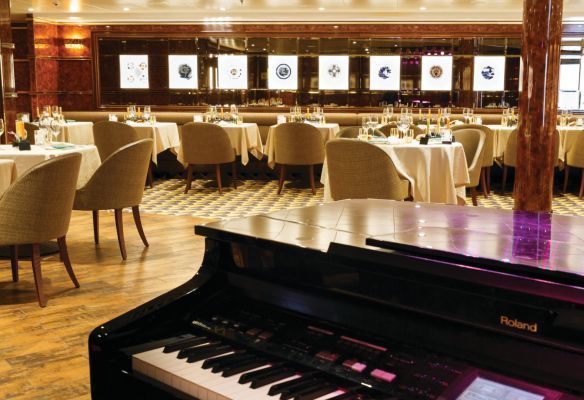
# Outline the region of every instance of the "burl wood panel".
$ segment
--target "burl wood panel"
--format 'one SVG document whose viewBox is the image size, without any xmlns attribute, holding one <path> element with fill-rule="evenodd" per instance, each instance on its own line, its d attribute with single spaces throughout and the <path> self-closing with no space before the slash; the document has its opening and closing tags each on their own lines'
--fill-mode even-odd
<svg viewBox="0 0 584 400">
<path fill-rule="evenodd" d="M 562 27 L 563 0 L 524 0 L 524 15 L 522 57 L 523 67 L 522 92 L 520 96 L 520 119 L 518 129 L 518 144 L 515 186 L 515 209 L 529 211 L 551 211 L 553 191 L 553 175 L 554 165 L 557 155 L 554 151 L 557 145 L 556 131 L 560 54 Z"/>
<path fill-rule="evenodd" d="M 91 92 L 93 87 L 92 78 L 92 61 L 83 59 L 68 59 L 58 61 L 59 69 L 59 80 L 58 89 L 62 92 Z"/>
</svg>

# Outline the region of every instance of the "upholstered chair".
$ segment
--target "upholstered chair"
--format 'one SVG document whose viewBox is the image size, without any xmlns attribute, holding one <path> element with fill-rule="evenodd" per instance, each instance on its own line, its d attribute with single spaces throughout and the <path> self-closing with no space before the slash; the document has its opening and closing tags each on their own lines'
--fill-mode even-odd
<svg viewBox="0 0 584 400">
<path fill-rule="evenodd" d="M 470 183 L 466 186 L 471 188 L 472 202 L 474 206 L 478 205 L 476 188 L 480 182 L 486 135 L 483 130 L 476 128 L 457 129 L 455 137 L 457 142 L 461 143 L 464 149 L 470 179 Z"/>
<path fill-rule="evenodd" d="M 565 173 L 563 188 L 563 192 L 566 193 L 568 182 L 568 178 L 571 167 L 582 168 L 583 170 L 582 176 L 580 184 L 579 198 L 584 198 L 584 134 L 579 133 L 574 143 L 570 148 L 566 154 L 565 169 L 564 173 Z"/>
<path fill-rule="evenodd" d="M 198 165 L 215 165 L 215 170 L 219 193 L 222 194 L 221 169 L 221 164 L 231 164 L 232 170 L 234 188 L 237 189 L 236 181 L 237 175 L 235 160 L 236 160 L 236 152 L 230 140 L 227 132 L 221 127 L 217 125 L 209 123 L 194 123 L 190 122 L 182 126 L 181 137 L 181 144 L 184 162 L 188 164 L 187 169 L 187 181 L 185 189 L 185 194 L 191 189 L 193 174 L 193 166 Z"/>
<path fill-rule="evenodd" d="M 32 168 L 19 178 L 4 194 L 0 199 L 0 245 L 9 246 L 10 250 L 13 281 L 17 282 L 19 278 L 18 267 L 18 246 L 25 245 L 32 245 L 31 259 L 37 297 L 40 306 L 45 307 L 47 302 L 43 289 L 40 252 L 40 244 L 56 238 L 58 242 L 61 259 L 64 264 L 69 276 L 75 287 L 79 285 L 72 268 L 68 253 L 66 240 L 81 160 L 81 153 L 71 153 L 50 159 L 39 164 Z"/>
<path fill-rule="evenodd" d="M 280 165 L 280 173 L 278 190 L 278 194 L 282 194 L 281 193 L 286 176 L 286 167 L 290 166 L 307 165 L 309 170 L 309 179 L 313 195 L 316 194 L 314 174 L 314 165 L 323 164 L 325 155 L 324 146 L 324 142 L 322 134 L 317 128 L 309 124 L 292 122 L 278 125 L 275 132 L 275 162 Z"/>
<path fill-rule="evenodd" d="M 378 128 L 377 130 L 384 134 L 387 137 L 391 136 L 390 135 L 391 129 L 395 128 L 399 131 L 397 123 L 394 121 L 389 123 Z M 423 135 L 424 131 L 414 124 L 410 124 L 409 128 L 407 129 L 415 131 L 414 132 L 414 137 L 417 137 L 419 135 Z"/>
<path fill-rule="evenodd" d="M 481 178 L 481 185 L 484 197 L 487 198 L 490 191 L 491 168 L 494 164 L 494 133 L 488 126 L 475 124 L 465 124 L 452 127 L 453 134 L 456 138 L 456 133 L 458 130 L 472 128 L 482 130 L 485 134 L 484 154 L 482 163 Z"/>
<path fill-rule="evenodd" d="M 347 139 L 335 139 L 326 143 L 326 159 L 331 196 L 333 200 L 370 198 L 381 199 L 403 200 L 409 196 L 409 182 L 399 176 L 395 167 L 388 154 L 375 145 L 366 142 Z"/>
<path fill-rule="evenodd" d="M 91 210 L 93 214 L 94 236 L 95 243 L 99 244 L 99 210 L 114 210 L 118 241 L 122 257 L 125 261 L 127 256 L 123 231 L 122 209 L 128 207 L 132 208 L 134 220 L 139 234 L 145 246 L 149 246 L 141 224 L 139 209 L 144 190 L 143 180 L 149 165 L 153 148 L 152 139 L 145 139 L 126 145 L 116 150 L 108 157 L 102 163 L 84 187 L 77 190 L 73 207 L 76 210 Z"/>
<path fill-rule="evenodd" d="M 337 138 L 355 139 L 359 137 L 359 130 L 362 128 L 358 126 L 349 126 L 341 129 L 336 135 Z"/>
</svg>

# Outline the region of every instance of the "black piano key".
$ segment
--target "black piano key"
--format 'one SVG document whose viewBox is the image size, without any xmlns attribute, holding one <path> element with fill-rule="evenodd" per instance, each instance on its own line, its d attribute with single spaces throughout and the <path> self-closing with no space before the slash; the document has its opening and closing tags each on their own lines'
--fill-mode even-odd
<svg viewBox="0 0 584 400">
<path fill-rule="evenodd" d="M 294 379 L 289 381 L 274 385 L 269 389 L 268 394 L 272 396 L 278 394 L 292 390 L 299 386 L 306 384 L 307 382 L 311 382 L 316 379 L 311 375 L 306 375 L 298 378 L 299 379 Z"/>
<path fill-rule="evenodd" d="M 229 354 L 204 361 L 202 365 L 202 369 L 209 369 L 221 364 L 232 361 L 239 360 L 243 357 L 253 357 L 253 355 L 246 354 L 246 350 L 238 350 L 231 354 Z"/>
<path fill-rule="evenodd" d="M 283 391 L 280 397 L 281 400 L 289 400 L 294 398 L 299 395 L 316 389 L 325 386 L 329 384 L 325 381 L 320 379 L 313 379 L 313 380 L 293 386 Z"/>
<path fill-rule="evenodd" d="M 255 380 L 262 377 L 275 374 L 283 371 L 282 366 L 285 363 L 271 363 L 271 366 L 258 371 L 254 371 L 242 374 L 238 381 L 241 385 Z"/>
<path fill-rule="evenodd" d="M 235 355 L 234 357 L 226 358 L 217 363 L 213 363 L 212 368 L 212 372 L 215 373 L 221 372 L 227 368 L 232 367 L 230 366 L 239 364 L 243 362 L 256 361 L 258 360 L 257 356 L 248 354 L 243 354 L 241 355 Z"/>
<path fill-rule="evenodd" d="M 273 383 L 290 377 L 296 374 L 293 370 L 284 370 L 282 371 L 278 371 L 275 373 L 259 377 L 255 379 L 251 382 L 250 389 L 256 389 Z"/>
<path fill-rule="evenodd" d="M 339 395 L 329 399 L 327 400 L 356 400 L 360 399 L 360 396 L 350 392 L 346 392 L 348 393 L 340 394 Z"/>
<path fill-rule="evenodd" d="M 306 390 L 301 393 L 298 393 L 294 399 L 295 400 L 314 400 L 318 398 L 334 392 L 337 390 L 337 386 L 328 385 L 326 386 L 321 386 L 312 390 Z"/>
<path fill-rule="evenodd" d="M 227 368 L 223 370 L 222 377 L 229 377 L 266 365 L 268 363 L 264 360 L 259 359 L 257 360 L 252 360 L 244 363 L 240 363 Z"/>
<path fill-rule="evenodd" d="M 184 349 L 190 347 L 208 342 L 207 338 L 203 336 L 199 337 L 194 336 L 189 338 L 183 339 L 168 345 L 163 348 L 163 353 L 170 353 Z"/>
<path fill-rule="evenodd" d="M 219 346 L 203 351 L 203 350 L 199 352 L 190 354 L 187 359 L 187 363 L 192 363 L 204 360 L 205 359 L 217 356 L 233 351 L 231 347 L 227 345 Z"/>
<path fill-rule="evenodd" d="M 178 359 L 183 359 L 188 357 L 191 353 L 199 351 L 202 349 L 207 349 L 216 346 L 221 345 L 221 342 L 217 341 L 210 341 L 209 343 L 205 344 L 195 347 L 187 348 L 179 351 L 178 355 L 177 356 Z"/>
</svg>

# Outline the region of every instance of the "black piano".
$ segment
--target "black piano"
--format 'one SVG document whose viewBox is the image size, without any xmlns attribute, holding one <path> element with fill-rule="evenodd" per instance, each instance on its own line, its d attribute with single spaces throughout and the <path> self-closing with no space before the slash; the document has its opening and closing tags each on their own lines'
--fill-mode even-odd
<svg viewBox="0 0 584 400">
<path fill-rule="evenodd" d="M 253 400 L 258 399 L 343 400 L 358 399 L 563 400 L 584 398 L 584 219 L 566 216 L 377 200 L 351 200 L 196 226 L 195 233 L 206 238 L 204 261 L 197 274 L 187 283 L 93 330 L 89 339 L 92 399 L 148 399 Z"/>
</svg>

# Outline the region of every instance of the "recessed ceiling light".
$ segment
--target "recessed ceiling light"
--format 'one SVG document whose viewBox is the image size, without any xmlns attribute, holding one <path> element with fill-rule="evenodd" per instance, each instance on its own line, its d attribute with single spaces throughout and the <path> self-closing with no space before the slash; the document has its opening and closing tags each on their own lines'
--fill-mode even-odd
<svg viewBox="0 0 584 400">
<path fill-rule="evenodd" d="M 424 6 L 423 6 L 418 9 L 421 11 L 425 11 L 427 8 Z"/>
<path fill-rule="evenodd" d="M 226 11 L 226 8 L 225 7 L 221 7 L 220 10 L 221 11 Z"/>
<path fill-rule="evenodd" d="M 125 8 L 124 6 L 123 11 L 127 12 L 130 11 L 130 8 L 126 7 Z"/>
<path fill-rule="evenodd" d="M 28 11 L 29 12 L 33 12 L 34 10 L 34 8 L 28 8 L 27 12 Z"/>
<path fill-rule="evenodd" d="M 323 7 L 319 7 L 318 9 L 319 11 L 323 11 L 326 9 Z"/>
</svg>

